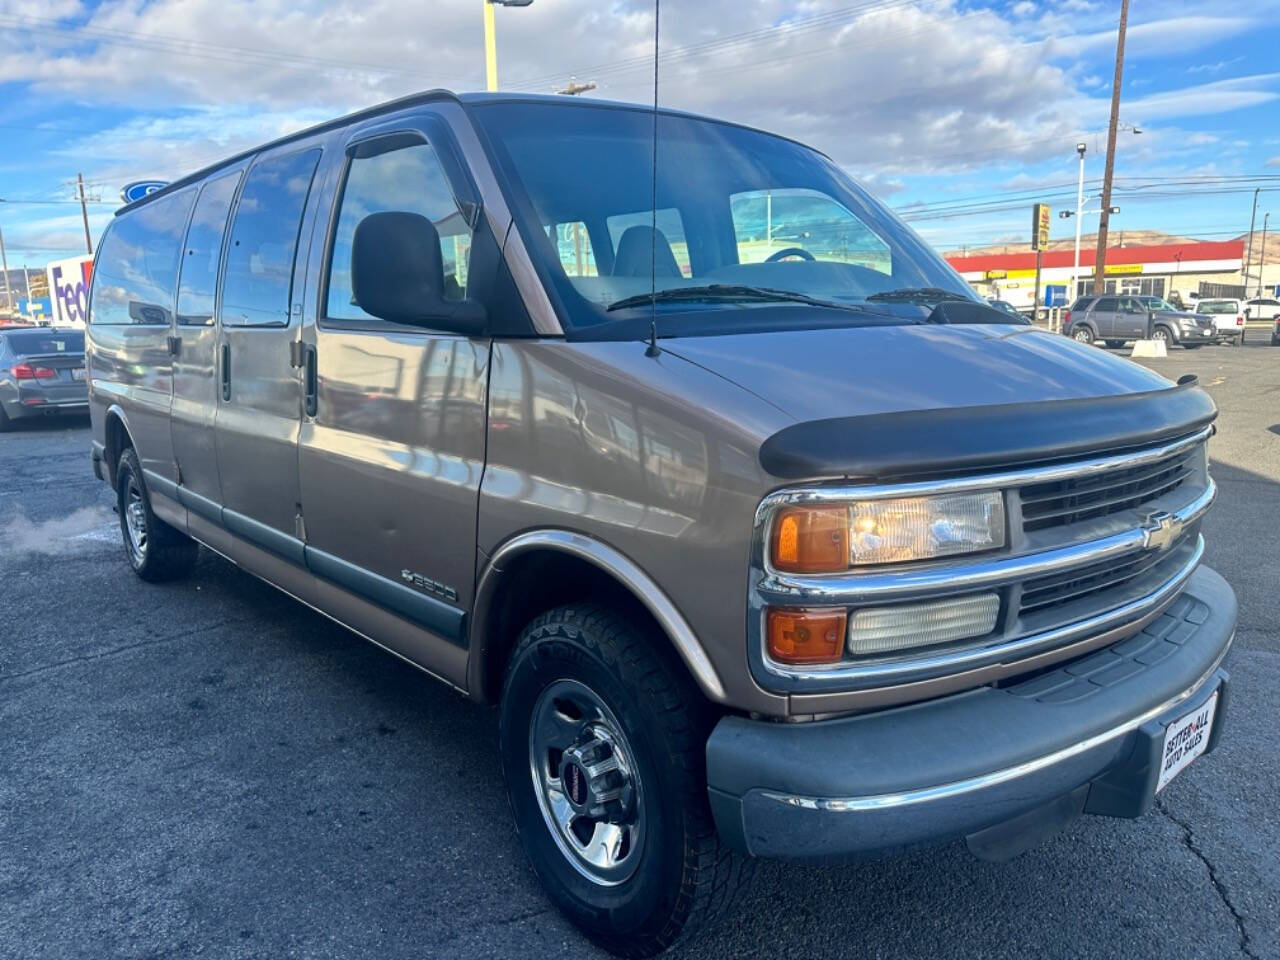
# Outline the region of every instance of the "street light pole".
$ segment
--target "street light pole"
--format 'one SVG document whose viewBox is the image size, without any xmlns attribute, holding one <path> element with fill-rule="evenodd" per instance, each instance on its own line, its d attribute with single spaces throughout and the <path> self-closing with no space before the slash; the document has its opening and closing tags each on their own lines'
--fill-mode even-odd
<svg viewBox="0 0 1280 960">
<path fill-rule="evenodd" d="M 1075 249 L 1073 265 L 1072 284 L 1068 303 L 1073 303 L 1078 295 L 1078 282 L 1083 202 L 1084 163 L 1087 146 L 1086 142 L 1078 142 L 1076 146 L 1079 158 L 1079 168 L 1075 233 Z"/>
<path fill-rule="evenodd" d="M 490 92 L 496 92 L 498 88 L 497 68 L 495 15 L 492 0 L 482 0 L 484 11 L 484 21 L 486 72 L 486 89 Z"/>
<path fill-rule="evenodd" d="M 497 92 L 498 86 L 496 44 L 496 31 L 494 7 L 498 5 L 509 7 L 528 7 L 534 0 L 482 0 L 484 11 L 484 23 L 486 70 L 486 89 L 490 92 Z"/>
<path fill-rule="evenodd" d="M 1123 61 L 1129 0 L 1121 0 L 1121 9 L 1119 22 L 1106 157 L 1104 171 L 1100 218 L 1095 259 L 1093 293 L 1098 294 L 1104 293 L 1106 249 L 1117 133 L 1119 122 L 1119 110 L 1123 69 Z"/>
</svg>

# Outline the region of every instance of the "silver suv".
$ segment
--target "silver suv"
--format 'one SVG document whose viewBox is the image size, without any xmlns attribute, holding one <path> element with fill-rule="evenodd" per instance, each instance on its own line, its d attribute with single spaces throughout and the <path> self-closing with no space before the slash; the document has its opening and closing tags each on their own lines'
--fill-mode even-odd
<svg viewBox="0 0 1280 960">
<path fill-rule="evenodd" d="M 1063 316 L 1063 331 L 1077 342 L 1088 343 L 1103 339 L 1108 347 L 1119 347 L 1128 341 L 1150 338 L 1192 349 L 1216 342 L 1217 336 L 1212 320 L 1194 313 L 1180 311 L 1159 297 L 1150 296 L 1106 294 L 1079 298 Z"/>
<path fill-rule="evenodd" d="M 1221 730 L 1236 599 L 1203 559 L 1202 519 L 1216 496 L 1205 447 L 1217 412 L 1207 393 L 993 311 L 922 241 L 819 151 L 759 131 L 689 115 L 559 98 L 435 94 L 394 102 L 293 135 L 196 173 L 119 211 L 102 240 L 93 277 L 88 343 L 94 470 L 116 490 L 126 559 L 147 582 L 190 575 L 201 544 L 473 698 L 498 707 L 502 764 L 518 836 L 550 898 L 595 941 L 628 957 L 658 953 L 729 905 L 755 856 L 824 861 L 963 837 L 979 857 L 1007 859 L 1082 813 L 1136 817 L 1189 761 L 1214 747 Z"/>
</svg>

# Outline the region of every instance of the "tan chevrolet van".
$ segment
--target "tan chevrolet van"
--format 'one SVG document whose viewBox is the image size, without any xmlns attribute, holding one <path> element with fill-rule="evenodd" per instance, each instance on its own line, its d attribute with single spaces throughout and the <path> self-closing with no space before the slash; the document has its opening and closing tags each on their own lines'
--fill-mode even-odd
<svg viewBox="0 0 1280 960">
<path fill-rule="evenodd" d="M 1191 760 L 1213 748 L 1222 728 L 1236 604 L 1229 585 L 1202 564 L 1201 520 L 1216 495 L 1205 452 L 1217 410 L 1206 393 L 991 309 L 921 240 L 820 152 L 776 135 L 686 114 L 556 98 L 425 93 L 283 138 L 188 177 L 121 210 L 104 234 L 94 271 L 88 344 L 94 470 L 115 488 L 127 558 L 141 578 L 157 582 L 188 574 L 201 544 L 500 713 L 502 762 L 518 836 L 552 900 L 593 939 L 621 955 L 656 954 L 725 908 L 756 856 L 825 861 L 962 838 L 979 857 L 1007 859 L 1082 813 L 1137 817 Z"/>
</svg>

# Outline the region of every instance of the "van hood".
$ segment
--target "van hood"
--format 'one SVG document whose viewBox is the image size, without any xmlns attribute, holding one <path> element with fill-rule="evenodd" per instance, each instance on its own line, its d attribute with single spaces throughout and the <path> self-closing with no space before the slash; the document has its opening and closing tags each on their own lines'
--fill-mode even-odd
<svg viewBox="0 0 1280 960">
<path fill-rule="evenodd" d="M 1160 442 L 1206 428 L 1217 414 L 1211 397 L 1192 382 L 1177 385 L 1127 360 L 1032 327 L 933 325 L 818 330 L 673 341 L 669 349 L 748 390 L 796 420 L 762 441 L 759 463 L 768 475 L 787 480 L 842 478 L 885 481 L 934 477 L 950 473 L 1091 456 Z"/>
<path fill-rule="evenodd" d="M 1003 325 L 938 325 L 930 324 L 785 331 L 743 335 L 681 338 L 662 341 L 664 349 L 726 378 L 799 421 L 932 409 L 1103 397 L 1169 388 L 1170 381 L 1130 361 L 1038 328 Z"/>
</svg>

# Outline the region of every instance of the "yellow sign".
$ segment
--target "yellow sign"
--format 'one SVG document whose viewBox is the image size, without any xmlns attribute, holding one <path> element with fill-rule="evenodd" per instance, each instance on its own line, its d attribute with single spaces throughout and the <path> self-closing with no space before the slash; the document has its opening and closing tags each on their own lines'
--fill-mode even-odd
<svg viewBox="0 0 1280 960">
<path fill-rule="evenodd" d="M 1108 277 L 1112 274 L 1138 274 L 1142 273 L 1142 264 L 1107 264 L 1106 268 Z M 1092 276 L 1097 271 L 1089 270 L 1089 276 Z"/>
<path fill-rule="evenodd" d="M 1001 269 L 994 269 L 985 271 L 984 276 L 985 280 L 991 280 L 1004 279 L 1008 276 L 1008 271 Z"/>
<path fill-rule="evenodd" d="M 1051 211 L 1047 204 L 1036 203 L 1033 207 L 1033 235 L 1032 250 L 1041 250 L 1045 249 L 1049 242 L 1049 238 Z"/>
</svg>

